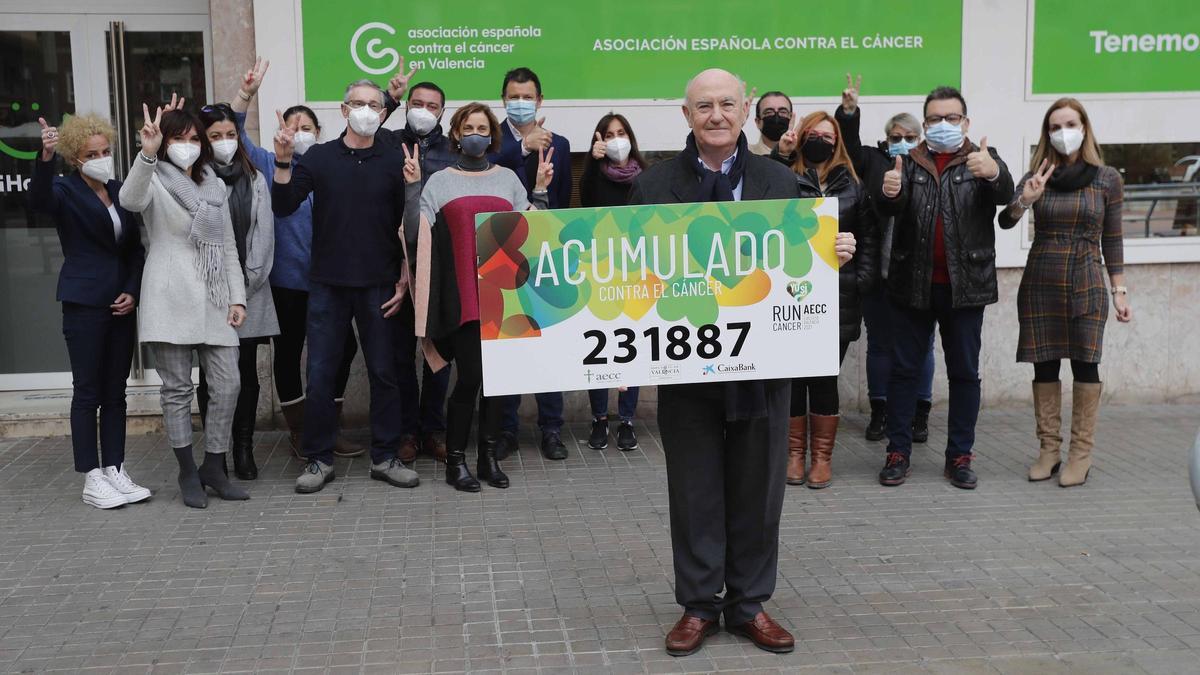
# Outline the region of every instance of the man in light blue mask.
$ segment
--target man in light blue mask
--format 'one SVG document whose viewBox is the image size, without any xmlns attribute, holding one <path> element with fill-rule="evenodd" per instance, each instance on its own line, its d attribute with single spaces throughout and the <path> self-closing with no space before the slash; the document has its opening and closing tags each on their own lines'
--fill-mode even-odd
<svg viewBox="0 0 1200 675">
<path fill-rule="evenodd" d="M 553 151 L 554 176 L 546 194 L 550 208 L 567 208 L 570 204 L 572 189 L 572 175 L 570 165 L 570 145 L 566 138 L 544 129 L 545 117 L 538 117 L 543 100 L 540 79 L 531 69 L 520 67 L 507 72 L 502 83 L 502 97 L 507 117 L 501 124 L 502 149 L 488 158 L 491 162 L 508 168 L 515 172 L 533 199 L 538 163 L 539 151 Z M 547 459 L 559 460 L 567 458 L 567 450 L 561 439 L 563 420 L 563 397 L 561 392 L 536 393 L 542 453 Z M 517 449 L 518 414 L 520 396 L 510 396 L 505 403 L 501 444 L 496 455 L 501 459 Z"/>
<path fill-rule="evenodd" d="M 984 307 L 998 301 L 994 226 L 997 206 L 1007 205 L 1014 192 L 1012 176 L 994 149 L 988 149 L 986 136 L 977 146 L 966 137 L 970 124 L 965 100 L 957 89 L 941 86 L 929 94 L 923 107 L 925 140 L 904 155 L 896 153 L 878 188 L 873 190 L 880 213 L 895 217 L 887 289 L 892 306 L 893 357 L 887 395 L 887 460 L 879 476 L 881 485 L 896 486 L 904 483 L 910 471 L 909 459 L 913 440 L 912 422 L 917 405 L 918 376 L 926 360 L 935 325 L 940 327 L 949 381 L 949 400 L 944 475 L 956 488 L 974 489 L 978 480 L 971 466 L 980 398 L 979 359 Z"/>
</svg>

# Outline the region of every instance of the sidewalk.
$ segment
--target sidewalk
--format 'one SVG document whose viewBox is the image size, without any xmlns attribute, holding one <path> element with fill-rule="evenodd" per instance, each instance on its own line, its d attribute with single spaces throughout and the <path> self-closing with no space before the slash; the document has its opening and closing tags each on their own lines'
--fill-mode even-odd
<svg viewBox="0 0 1200 675">
<path fill-rule="evenodd" d="M 587 450 L 587 428 L 573 427 L 564 434 L 572 455 L 566 462 L 545 462 L 528 435 L 518 458 L 505 462 L 514 487 L 460 495 L 441 482 L 431 459 L 420 459 L 421 487 L 404 491 L 367 478 L 367 459 L 337 462 L 338 479 L 318 495 L 295 495 L 291 484 L 299 469 L 280 433 L 259 434 L 260 481 L 248 484 L 253 500 L 190 511 L 180 503 L 174 463 L 162 436 L 131 436 L 128 467 L 135 478 L 157 492 L 151 502 L 104 512 L 83 505 L 66 438 L 0 441 L 0 672 L 66 671 L 103 673 L 300 672 L 661 672 L 725 670 L 858 673 L 1183 673 L 1200 671 L 1200 516 L 1187 486 L 1186 456 L 1200 420 L 1196 406 L 1103 408 L 1095 467 L 1086 486 L 1068 490 L 1024 478 L 1034 442 L 1031 411 L 985 411 L 980 418 L 977 453 L 978 491 L 957 491 L 940 476 L 945 410 L 935 410 L 930 444 L 914 453 L 914 476 L 902 488 L 881 488 L 875 480 L 884 446 L 862 440 L 863 416 L 847 416 L 835 455 L 835 484 L 829 489 L 788 488 L 781 545 L 779 585 L 768 611 L 797 635 L 797 651 L 780 657 L 757 650 L 745 640 L 721 632 L 698 654 L 677 660 L 664 653 L 661 640 L 681 610 L 674 604 L 663 457 L 653 425 L 640 426 L 640 451 Z"/>
</svg>

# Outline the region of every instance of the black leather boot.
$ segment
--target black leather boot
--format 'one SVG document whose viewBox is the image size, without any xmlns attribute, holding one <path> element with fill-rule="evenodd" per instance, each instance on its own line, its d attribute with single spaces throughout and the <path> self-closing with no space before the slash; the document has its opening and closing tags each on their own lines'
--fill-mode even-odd
<svg viewBox="0 0 1200 675">
<path fill-rule="evenodd" d="M 870 419 L 865 431 L 865 439 L 869 441 L 878 441 L 884 438 L 886 431 L 886 399 L 870 399 L 871 414 Z"/>
<path fill-rule="evenodd" d="M 232 452 L 235 476 L 241 480 L 255 480 L 259 474 L 253 454 L 254 435 L 259 387 L 254 385 L 244 385 L 239 395 L 232 425 Z"/>
<path fill-rule="evenodd" d="M 445 482 L 457 490 L 467 492 L 479 492 L 481 488 L 480 484 L 470 473 L 465 461 L 465 450 L 468 442 L 474 405 L 462 405 L 451 400 L 447 405 L 446 456 L 446 465 Z"/>
<path fill-rule="evenodd" d="M 498 436 L 489 438 L 479 444 L 477 467 L 477 474 L 480 479 L 486 481 L 490 486 L 503 489 L 509 487 L 510 483 L 509 478 L 502 470 L 496 455 L 497 446 L 500 442 Z"/>
<path fill-rule="evenodd" d="M 929 433 L 928 423 L 931 410 L 931 402 L 927 401 L 918 401 L 912 423 L 912 441 L 915 443 L 925 443 L 928 441 Z"/>
</svg>

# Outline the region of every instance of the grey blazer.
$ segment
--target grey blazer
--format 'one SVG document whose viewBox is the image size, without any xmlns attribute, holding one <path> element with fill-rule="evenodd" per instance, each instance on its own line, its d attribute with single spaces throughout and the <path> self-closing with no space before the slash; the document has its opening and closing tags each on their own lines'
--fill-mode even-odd
<svg viewBox="0 0 1200 675">
<path fill-rule="evenodd" d="M 269 185 L 261 172 L 255 170 L 253 182 L 253 199 L 251 211 L 253 221 L 247 236 L 246 249 L 246 320 L 237 332 L 240 339 L 274 336 L 280 332 L 269 281 L 274 259 L 274 216 L 272 211 Z M 231 185 L 227 190 L 227 194 L 232 192 Z"/>
</svg>

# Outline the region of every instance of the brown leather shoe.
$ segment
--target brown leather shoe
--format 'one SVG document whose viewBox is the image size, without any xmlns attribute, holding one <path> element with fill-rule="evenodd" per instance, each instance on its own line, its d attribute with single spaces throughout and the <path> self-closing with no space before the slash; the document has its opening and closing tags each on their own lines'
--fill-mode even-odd
<svg viewBox="0 0 1200 675">
<path fill-rule="evenodd" d="M 759 648 L 774 653 L 788 653 L 794 651 L 794 638 L 765 612 L 760 612 L 750 621 L 737 626 L 727 626 L 729 632 L 747 637 Z"/>
<path fill-rule="evenodd" d="M 694 653 L 701 648 L 706 638 L 716 633 L 719 629 L 719 622 L 715 620 L 708 620 L 685 614 L 675 625 L 665 638 L 665 646 L 667 653 L 673 656 L 686 656 Z"/>
<path fill-rule="evenodd" d="M 416 460 L 418 448 L 416 440 L 414 436 L 410 434 L 406 434 L 402 436 L 400 447 L 397 452 L 397 458 L 403 463 L 410 464 Z"/>
<path fill-rule="evenodd" d="M 446 459 L 446 446 L 440 434 L 435 433 L 428 433 L 424 435 L 422 442 L 422 450 L 425 454 L 433 456 L 436 461 L 444 463 Z"/>
</svg>

